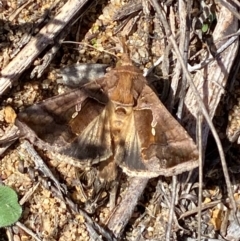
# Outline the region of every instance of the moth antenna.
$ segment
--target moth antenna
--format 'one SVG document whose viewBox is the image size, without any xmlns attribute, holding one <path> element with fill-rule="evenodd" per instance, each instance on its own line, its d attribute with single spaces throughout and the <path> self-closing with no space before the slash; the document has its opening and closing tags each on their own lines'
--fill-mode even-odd
<svg viewBox="0 0 240 241">
<path fill-rule="evenodd" d="M 119 66 L 126 66 L 133 65 L 133 63 L 129 56 L 129 49 L 126 44 L 126 37 L 122 36 L 124 37 L 119 38 L 119 41 L 122 46 L 122 50 L 123 52 L 121 56 L 119 61 L 118 61 L 116 65 Z M 93 46 L 83 42 L 67 41 L 63 41 L 60 43 L 66 43 L 82 45 L 89 47 L 101 52 L 104 52 L 113 56 L 119 59 L 119 56 L 116 55 L 106 50 L 100 49 L 97 48 Z"/>
<path fill-rule="evenodd" d="M 133 65 L 133 63 L 131 59 L 130 58 L 130 52 L 128 47 L 126 43 L 127 39 L 126 40 L 126 36 L 121 36 L 119 37 L 118 38 L 119 42 L 122 48 L 122 53 L 120 59 L 117 64 L 117 66 L 126 66 Z"/>
<path fill-rule="evenodd" d="M 89 44 L 83 42 L 69 41 L 63 41 L 60 43 L 74 44 L 83 45 L 96 50 L 100 52 L 103 52 L 113 56 L 116 58 L 118 58 L 118 56 L 106 50 L 102 49 L 100 49 Z"/>
<path fill-rule="evenodd" d="M 124 54 L 128 54 L 129 56 L 129 49 L 126 43 L 127 39 L 126 36 L 121 36 L 120 38 L 119 36 L 119 41 L 122 46 L 122 53 Z"/>
</svg>

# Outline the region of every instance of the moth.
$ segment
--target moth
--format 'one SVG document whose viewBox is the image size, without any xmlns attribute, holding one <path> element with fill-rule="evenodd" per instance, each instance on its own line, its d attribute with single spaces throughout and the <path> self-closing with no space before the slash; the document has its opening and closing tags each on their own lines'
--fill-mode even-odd
<svg viewBox="0 0 240 241">
<path fill-rule="evenodd" d="M 63 159 L 73 165 L 81 168 L 99 164 L 99 176 L 110 182 L 116 178 L 118 166 L 129 176 L 150 177 L 156 177 L 160 175 L 171 176 L 190 170 L 198 166 L 198 151 L 194 142 L 181 125 L 177 122 L 160 101 L 155 93 L 148 85 L 140 70 L 134 66 L 127 54 L 123 54 L 119 65 L 105 74 L 105 76 L 95 80 L 67 93 L 48 99 L 40 103 L 31 106 L 19 114 L 15 124 L 20 128 L 21 136 L 30 140 L 33 144 L 46 151 L 54 158 Z"/>
</svg>

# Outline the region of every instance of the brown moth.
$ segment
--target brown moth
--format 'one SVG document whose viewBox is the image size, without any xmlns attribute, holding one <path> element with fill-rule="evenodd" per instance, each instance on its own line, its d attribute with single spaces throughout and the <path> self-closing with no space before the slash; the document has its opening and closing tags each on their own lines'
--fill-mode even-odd
<svg viewBox="0 0 240 241">
<path fill-rule="evenodd" d="M 147 83 L 140 70 L 134 66 L 127 55 L 123 53 L 121 65 L 111 70 L 104 76 L 68 93 L 51 98 L 27 108 L 24 112 L 20 113 L 16 122 L 22 134 L 37 146 L 48 151 L 52 157 L 64 159 L 75 166 L 82 167 L 90 166 L 99 163 L 100 177 L 110 181 L 115 179 L 118 165 L 129 176 L 155 177 L 160 175 L 171 176 L 190 170 L 198 166 L 198 151 L 196 145 L 181 125 L 170 114 Z"/>
</svg>

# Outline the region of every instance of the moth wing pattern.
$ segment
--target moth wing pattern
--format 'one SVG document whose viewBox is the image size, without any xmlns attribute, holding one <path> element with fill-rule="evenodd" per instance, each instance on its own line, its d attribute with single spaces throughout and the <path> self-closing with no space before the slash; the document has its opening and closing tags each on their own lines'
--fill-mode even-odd
<svg viewBox="0 0 240 241">
<path fill-rule="evenodd" d="M 146 167 L 143 164 L 141 160 L 141 148 L 140 141 L 135 125 L 134 115 L 132 114 L 125 133 L 126 133 L 124 141 L 117 146 L 115 155 L 114 157 L 119 166 L 122 168 L 125 173 L 130 174 L 129 172 L 133 172 L 132 176 L 135 176 L 136 171 L 140 172 L 141 171 L 147 171 Z"/>
<path fill-rule="evenodd" d="M 106 111 L 103 105 L 101 113 L 97 113 L 94 115 L 94 119 L 90 118 L 90 121 L 87 121 L 86 126 L 82 126 L 83 121 L 82 120 L 92 115 L 91 108 L 99 112 L 102 107 L 99 107 L 97 101 L 94 106 L 93 102 L 88 106 L 83 106 L 83 109 L 79 113 L 70 123 L 71 129 L 75 127 L 79 128 L 80 133 L 75 130 L 74 129 L 74 133 L 78 136 L 67 146 L 63 148 L 59 151 L 60 153 L 77 159 L 82 162 L 86 162 L 91 164 L 95 164 L 108 159 L 112 154 L 111 140 L 110 131 L 110 127 Z M 85 116 L 84 110 L 90 114 Z"/>
<path fill-rule="evenodd" d="M 75 91 L 71 92 L 61 95 L 56 96 L 41 102 L 33 105 L 27 108 L 22 112 L 18 113 L 18 120 L 19 120 L 27 124 L 27 126 L 31 128 L 39 138 L 46 142 L 47 142 L 51 145 L 56 145 L 55 141 L 64 134 L 62 133 L 67 133 L 69 128 L 66 124 L 71 117 L 75 111 L 75 107 L 83 102 L 87 97 L 80 89 Z"/>
<path fill-rule="evenodd" d="M 145 85 L 139 98 L 137 108 L 141 110 L 151 110 L 152 118 L 151 125 L 148 125 L 148 145 L 145 138 L 141 133 L 141 125 L 138 125 L 136 120 L 136 128 L 139 135 L 142 148 L 141 152 L 142 154 L 142 161 L 147 167 L 149 171 L 154 173 L 157 171 L 158 175 L 170 176 L 179 174 L 183 172 L 191 170 L 198 166 L 198 150 L 196 145 L 186 131 L 172 116 L 158 98 L 149 86 Z M 141 111 L 137 111 L 136 114 L 141 113 L 139 117 L 135 117 L 135 119 L 139 118 L 143 119 L 143 115 Z"/>
<path fill-rule="evenodd" d="M 138 176 L 155 177 L 160 175 L 169 176 L 180 174 L 180 173 L 191 170 L 198 166 L 198 150 L 193 140 L 189 136 L 185 130 L 172 116 L 164 106 L 149 86 L 145 85 L 140 96 L 139 96 L 137 105 L 134 111 L 134 123 L 131 125 L 134 130 L 131 136 L 131 141 L 125 141 L 128 143 L 132 142 L 132 146 L 126 145 L 126 151 L 125 158 L 120 165 L 127 174 L 131 176 Z"/>
<path fill-rule="evenodd" d="M 108 99 L 96 83 L 91 83 L 83 88 L 74 90 L 70 92 L 51 98 L 29 107 L 18 115 L 18 121 L 15 123 L 19 126 L 22 136 L 32 140 L 33 144 L 50 152 L 62 154 L 70 157 L 83 162 L 89 165 L 106 159 L 112 155 L 111 146 L 109 126 L 106 115 L 105 109 L 105 105 L 108 101 Z M 75 162 L 71 162 L 77 164 L 76 160 Z"/>
<path fill-rule="evenodd" d="M 72 164 L 80 167 L 87 166 L 101 162 L 106 161 L 106 166 L 102 163 L 100 169 L 104 170 L 102 176 L 107 176 L 109 172 L 107 166 L 120 166 L 127 175 L 131 176 L 154 177 L 161 175 L 168 176 L 176 175 L 193 169 L 198 166 L 198 151 L 194 142 L 181 125 L 177 122 L 160 101 L 155 93 L 146 83 L 145 79 L 137 68 L 133 66 L 129 58 L 125 55 L 125 64 L 110 71 L 103 77 L 89 83 L 80 88 L 65 94 L 51 98 L 27 108 L 24 112 L 19 114 L 17 122 L 23 136 L 28 136 L 32 143 L 53 153 L 67 157 L 73 158 Z"/>
</svg>

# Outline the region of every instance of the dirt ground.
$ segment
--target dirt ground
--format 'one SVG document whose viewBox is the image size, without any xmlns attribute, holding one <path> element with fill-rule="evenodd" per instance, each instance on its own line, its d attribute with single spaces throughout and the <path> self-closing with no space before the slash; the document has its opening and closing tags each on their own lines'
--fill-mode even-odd
<svg viewBox="0 0 240 241">
<path fill-rule="evenodd" d="M 122 49 L 121 36 L 127 36 L 126 42 L 132 61 L 144 73 L 151 70 L 147 78 L 149 84 L 175 118 L 181 102 L 181 85 L 185 78 L 178 62 L 178 58 L 161 22 L 157 16 L 156 9 L 147 1 L 100 0 L 102 1 L 89 1 L 79 14 L 75 16 L 63 31 L 63 37 L 56 37 L 54 42 L 38 55 L 14 83 L 10 89 L 2 94 L 0 114 L 1 137 L 12 128 L 17 114 L 28 106 L 54 96 L 71 91 L 71 87 L 65 87 L 64 82 L 69 81 L 69 76 L 74 75 L 71 67 L 77 63 L 100 64 L 101 73 L 93 73 L 93 79 L 97 79 L 102 72 L 114 68 L 120 57 Z M 171 240 L 187 240 L 198 237 L 198 219 L 201 223 L 201 233 L 204 238 L 219 240 L 238 240 L 239 227 L 234 222 L 233 208 L 229 197 L 215 139 L 204 123 L 203 129 L 204 168 L 203 177 L 202 208 L 201 217 L 198 217 L 198 194 L 199 182 L 197 169 L 189 179 L 187 174 L 179 175 L 174 188 L 172 178 L 160 176 L 149 181 L 137 204 L 132 215 L 119 240 L 165 240 L 169 223 L 169 208 L 174 194 L 173 223 L 170 232 Z M 26 241 L 31 240 L 61 241 L 66 240 L 107 240 L 105 236 L 88 223 L 83 215 L 70 206 L 65 199 L 60 196 L 55 183 L 44 175 L 36 166 L 21 140 L 16 140 L 0 157 L 0 178 L 3 184 L 12 187 L 22 201 L 23 212 L 19 222 L 25 226 L 27 231 L 17 224 L 10 227 L 0 229 L 0 240 Z M 238 39 L 233 44 L 237 45 L 232 52 L 232 59 L 222 58 L 223 62 L 228 61 L 226 74 L 221 83 L 217 83 L 221 88 L 212 91 L 200 80 L 196 80 L 198 75 L 203 76 L 203 69 L 190 72 L 201 94 L 208 89 L 210 98 L 205 103 L 219 135 L 227 161 L 233 193 L 238 208 L 240 191 L 239 186 L 239 147 L 236 142 L 239 128 L 239 83 L 238 64 L 234 59 L 238 54 Z M 1 72 L 19 55 L 30 39 L 36 37 L 40 30 L 60 12 L 67 1 L 36 0 L 32 1 L 0 0 L 0 68 Z M 107 230 L 107 223 L 113 212 L 110 207 L 109 196 L 112 190 L 112 184 L 107 184 L 99 190 L 98 166 L 89 167 L 87 170 L 74 167 L 68 163 L 49 158 L 43 150 L 36 148 L 37 153 L 43 160 L 66 192 L 68 197 L 81 209 L 86 211 L 91 220 Z M 215 56 L 217 45 L 211 44 L 213 33 L 220 20 L 220 14 L 224 7 L 220 2 L 202 1 L 201 5 L 195 2 L 191 5 L 187 19 L 191 22 L 189 32 L 189 41 L 185 40 L 188 55 L 186 61 L 190 66 L 195 66 L 206 59 Z M 177 1 L 163 1 L 164 12 L 177 43 L 181 42 L 181 6 Z M 184 110 L 180 122 L 194 140 L 199 143 L 196 133 L 196 119 L 190 108 L 197 109 L 196 98 L 187 96 L 193 101 L 188 110 Z M 119 179 L 119 183 L 116 201 L 118 205 L 130 184 L 128 175 L 122 174 Z M 213 108 L 210 99 L 214 99 L 215 92 L 219 95 Z M 198 20 L 205 14 L 204 23 Z M 95 70 L 99 66 L 91 65 L 91 69 Z M 186 93 L 190 87 L 185 84 Z M 51 59 L 49 65 L 47 61 L 49 55 Z M 218 71 L 211 67 L 210 72 Z M 23 62 L 29 57 L 24 55 Z"/>
</svg>

